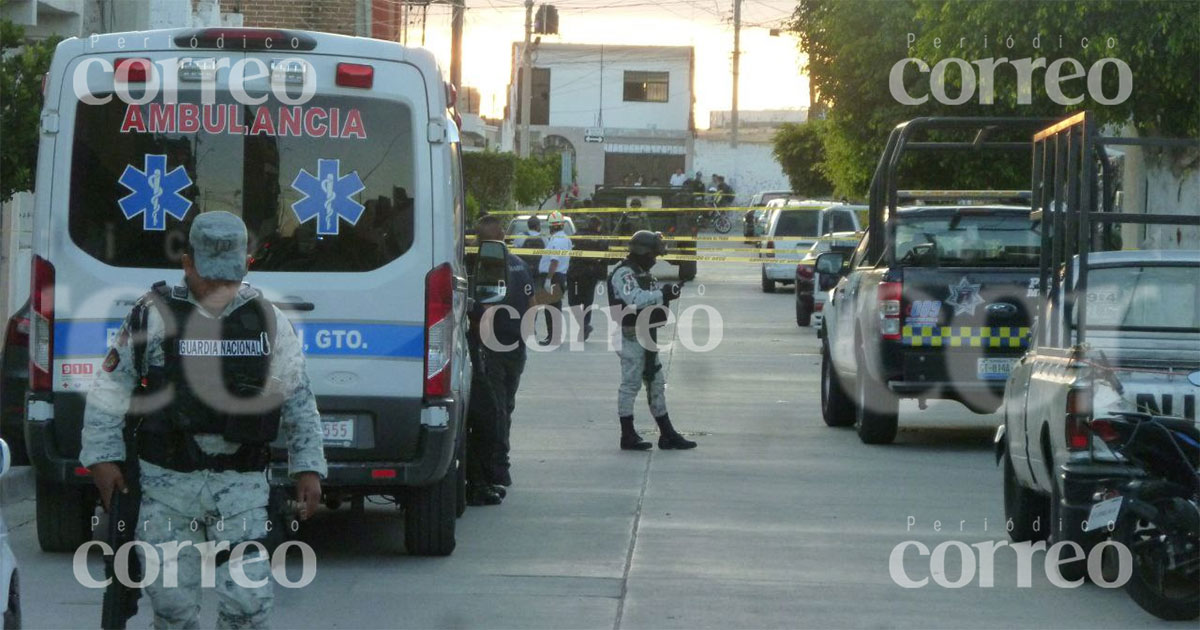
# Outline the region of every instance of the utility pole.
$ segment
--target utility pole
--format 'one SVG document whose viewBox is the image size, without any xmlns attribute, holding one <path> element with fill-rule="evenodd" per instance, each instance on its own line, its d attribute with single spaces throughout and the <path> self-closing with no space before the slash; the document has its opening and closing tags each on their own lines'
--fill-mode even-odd
<svg viewBox="0 0 1200 630">
<path fill-rule="evenodd" d="M 461 82 L 462 54 L 462 42 L 465 8 L 465 0 L 451 0 L 452 6 L 451 40 L 450 79 L 451 84 L 463 94 Z"/>
<path fill-rule="evenodd" d="M 738 105 L 739 83 L 740 41 L 741 13 L 741 0 L 734 0 L 733 22 L 734 28 L 732 63 L 732 79 L 733 77 L 731 112 L 731 148 L 738 148 L 738 134 L 739 118 Z"/>
<path fill-rule="evenodd" d="M 531 41 L 533 0 L 525 0 L 525 21 L 524 44 L 522 50 L 522 65 L 520 86 L 521 90 L 520 96 L 521 100 L 520 109 L 520 133 L 519 156 L 524 158 L 530 155 L 530 133 L 529 126 L 530 122 L 532 70 Z"/>
</svg>

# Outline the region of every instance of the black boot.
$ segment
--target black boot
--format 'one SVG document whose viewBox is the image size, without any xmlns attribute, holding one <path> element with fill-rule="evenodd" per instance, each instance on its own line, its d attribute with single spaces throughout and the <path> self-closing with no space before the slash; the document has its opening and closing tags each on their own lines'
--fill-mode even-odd
<svg viewBox="0 0 1200 630">
<path fill-rule="evenodd" d="M 677 432 L 673 427 L 670 421 L 668 413 L 656 418 L 660 431 L 660 437 L 658 443 L 658 447 L 662 450 L 685 450 L 695 448 L 698 443 L 686 439 Z"/>
<path fill-rule="evenodd" d="M 479 506 L 498 505 L 502 502 L 503 498 L 490 484 L 468 484 L 466 492 L 467 501 L 467 505 L 472 506 Z"/>
<path fill-rule="evenodd" d="M 634 429 L 634 420 L 633 416 L 620 416 L 621 431 L 620 448 L 626 450 L 644 451 L 652 448 L 651 443 L 643 439 Z"/>
</svg>

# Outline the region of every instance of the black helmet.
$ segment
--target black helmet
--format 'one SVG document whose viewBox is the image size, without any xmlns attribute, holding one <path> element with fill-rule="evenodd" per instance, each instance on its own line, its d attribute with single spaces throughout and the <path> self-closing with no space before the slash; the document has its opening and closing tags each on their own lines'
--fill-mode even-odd
<svg viewBox="0 0 1200 630">
<path fill-rule="evenodd" d="M 638 255 L 659 255 L 665 253 L 665 245 L 660 233 L 645 230 L 641 230 L 633 234 L 629 242 L 629 250 L 631 254 Z"/>
</svg>

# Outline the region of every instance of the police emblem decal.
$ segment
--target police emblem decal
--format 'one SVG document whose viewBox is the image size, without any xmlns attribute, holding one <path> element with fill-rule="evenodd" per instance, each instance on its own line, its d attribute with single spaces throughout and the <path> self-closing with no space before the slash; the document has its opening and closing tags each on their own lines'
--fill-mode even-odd
<svg viewBox="0 0 1200 630">
<path fill-rule="evenodd" d="M 193 184 L 184 166 L 177 166 L 168 172 L 166 154 L 145 154 L 143 170 L 128 164 L 117 182 L 132 192 L 118 201 L 119 207 L 127 220 L 132 219 L 139 214 L 143 214 L 143 229 L 149 231 L 164 231 L 166 227 L 166 214 L 182 221 L 190 209 L 192 202 L 179 193 Z"/>
<path fill-rule="evenodd" d="M 955 315 L 962 314 L 975 315 L 976 307 L 986 302 L 980 295 L 981 284 L 972 284 L 964 277 L 955 285 L 949 285 L 949 295 L 943 303 L 953 306 Z"/>
<path fill-rule="evenodd" d="M 112 373 L 120 363 L 120 356 L 117 350 L 115 348 L 110 349 L 102 365 L 102 369 L 106 372 Z"/>
<path fill-rule="evenodd" d="M 292 204 L 292 210 L 301 224 L 315 218 L 317 235 L 338 235 L 341 218 L 354 227 L 364 213 L 364 206 L 351 198 L 366 187 L 355 170 L 344 176 L 340 174 L 340 159 L 318 159 L 317 176 L 312 175 L 305 169 L 301 169 L 291 184 L 292 188 L 303 194 L 304 198 Z"/>
</svg>

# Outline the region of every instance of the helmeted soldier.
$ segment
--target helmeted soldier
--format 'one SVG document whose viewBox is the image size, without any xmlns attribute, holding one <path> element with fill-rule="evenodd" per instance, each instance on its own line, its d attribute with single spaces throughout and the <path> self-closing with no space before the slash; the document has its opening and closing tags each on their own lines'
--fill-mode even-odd
<svg viewBox="0 0 1200 630">
<path fill-rule="evenodd" d="M 652 445 L 641 438 L 634 429 L 633 404 L 644 381 L 646 385 L 650 410 L 660 429 L 659 449 L 690 449 L 697 446 L 696 442 L 685 439 L 673 428 L 668 414 L 665 397 L 665 377 L 657 349 L 657 332 L 666 322 L 669 303 L 680 296 L 683 283 L 672 283 L 659 286 L 651 271 L 658 255 L 666 252 L 661 234 L 643 230 L 632 235 L 629 242 L 629 255 L 615 267 L 608 279 L 609 302 L 621 326 L 622 336 L 618 352 L 621 360 L 622 378 L 618 393 L 618 411 L 621 428 L 620 447 L 625 450 L 648 450 Z"/>
<path fill-rule="evenodd" d="M 113 493 L 128 491 L 120 463 L 126 461 L 125 429 L 136 429 L 136 451 L 142 497 L 136 538 L 152 545 L 177 544 L 176 585 L 163 582 L 164 573 L 145 587 L 154 608 L 154 627 L 196 627 L 201 599 L 201 555 L 195 545 L 210 541 L 233 551 L 241 542 L 265 540 L 271 527 L 267 510 L 269 446 L 281 429 L 289 455 L 289 474 L 295 481 L 302 519 L 315 512 L 326 470 L 319 413 L 307 379 L 299 340 L 286 316 L 254 289 L 241 282 L 247 271 L 247 231 L 240 217 L 227 212 L 207 212 L 194 219 L 183 261 L 185 285 L 172 287 L 160 282 L 137 302 L 114 339 L 86 403 L 80 460 L 90 469 L 107 510 Z M 273 602 L 269 560 L 260 545 L 246 545 L 238 565 L 246 579 L 231 579 L 232 558 L 217 565 L 218 627 L 266 627 Z"/>
</svg>

